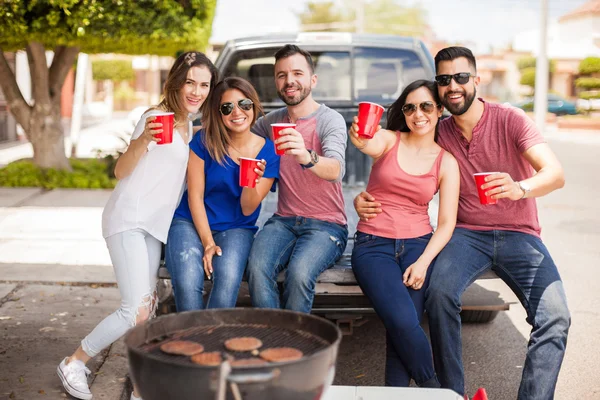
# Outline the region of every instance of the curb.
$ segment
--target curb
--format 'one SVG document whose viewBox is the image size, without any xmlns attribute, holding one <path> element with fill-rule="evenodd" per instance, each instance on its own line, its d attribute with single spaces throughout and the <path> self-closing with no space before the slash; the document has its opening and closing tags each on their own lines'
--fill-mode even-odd
<svg viewBox="0 0 600 400">
<path fill-rule="evenodd" d="M 126 348 L 123 337 L 112 345 L 103 363 L 96 373 L 96 377 L 92 383 L 90 389 L 95 399 L 116 400 L 129 400 L 130 396 L 130 387 L 128 375 L 129 372 Z"/>
</svg>

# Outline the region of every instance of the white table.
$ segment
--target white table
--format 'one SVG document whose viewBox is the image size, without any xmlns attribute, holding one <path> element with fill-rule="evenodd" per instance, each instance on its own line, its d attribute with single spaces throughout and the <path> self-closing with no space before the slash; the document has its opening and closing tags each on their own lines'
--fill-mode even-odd
<svg viewBox="0 0 600 400">
<path fill-rule="evenodd" d="M 321 400 L 378 400 L 387 399 L 418 400 L 463 400 L 463 398 L 452 390 L 446 389 L 408 388 L 356 386 L 334 386 L 329 388 Z"/>
</svg>

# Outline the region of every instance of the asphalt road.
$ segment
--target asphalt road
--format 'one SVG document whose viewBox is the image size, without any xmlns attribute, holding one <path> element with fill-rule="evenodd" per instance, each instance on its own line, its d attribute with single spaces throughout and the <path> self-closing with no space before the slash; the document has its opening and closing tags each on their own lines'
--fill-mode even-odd
<svg viewBox="0 0 600 400">
<path fill-rule="evenodd" d="M 577 399 L 600 399 L 600 298 L 599 289 L 600 274 L 600 180 L 597 173 L 600 169 L 600 133 L 572 133 L 548 134 L 548 141 L 560 160 L 565 170 L 567 183 L 564 188 L 540 199 L 538 205 L 543 239 L 559 268 L 566 289 L 572 320 L 566 355 L 557 386 L 556 399 L 564 400 Z M 526 316 L 516 297 L 501 280 L 487 280 L 480 286 L 499 295 L 507 302 L 515 302 L 509 312 L 501 312 L 495 320 L 487 324 L 463 324 L 463 353 L 468 391 L 471 397 L 478 387 L 485 387 L 490 400 L 507 400 L 516 398 L 524 361 L 530 327 L 525 320 Z M 374 316 L 363 326 L 356 328 L 352 336 L 344 338 L 341 347 L 335 384 L 352 385 L 382 385 L 384 365 L 384 330 L 379 320 Z"/>
</svg>

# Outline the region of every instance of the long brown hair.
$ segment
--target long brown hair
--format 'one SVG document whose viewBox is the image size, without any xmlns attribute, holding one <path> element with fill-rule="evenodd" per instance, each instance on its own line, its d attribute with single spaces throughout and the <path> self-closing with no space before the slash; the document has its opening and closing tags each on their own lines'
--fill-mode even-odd
<svg viewBox="0 0 600 400">
<path fill-rule="evenodd" d="M 163 99 L 155 108 L 164 111 L 174 112 L 174 126 L 180 126 L 187 125 L 188 121 L 188 113 L 183 104 L 180 93 L 181 89 L 185 84 L 189 70 L 193 67 L 207 67 L 211 75 L 209 90 L 209 98 L 218 80 L 218 71 L 214 65 L 206 55 L 200 52 L 184 52 L 176 60 L 170 70 L 164 85 L 163 94 Z M 206 103 L 206 98 L 200 109 L 203 110 Z"/>
<path fill-rule="evenodd" d="M 250 126 L 252 127 L 258 118 L 259 114 L 264 115 L 262 107 L 257 93 L 252 84 L 244 79 L 237 77 L 227 77 L 218 83 L 210 93 L 209 97 L 204 104 L 203 113 L 203 126 L 205 131 L 204 140 L 204 144 L 211 157 L 220 164 L 223 164 L 224 156 L 229 155 L 228 151 L 231 141 L 230 135 L 224 123 L 220 112 L 221 98 L 226 91 L 232 89 L 237 89 L 253 102 L 253 118 Z"/>
</svg>

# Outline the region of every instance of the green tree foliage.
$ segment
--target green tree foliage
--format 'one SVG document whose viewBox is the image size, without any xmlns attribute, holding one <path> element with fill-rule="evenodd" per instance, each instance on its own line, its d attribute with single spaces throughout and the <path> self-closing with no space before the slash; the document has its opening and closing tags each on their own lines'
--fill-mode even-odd
<svg viewBox="0 0 600 400">
<path fill-rule="evenodd" d="M 306 30 L 323 31 L 347 31 L 351 25 L 351 20 L 350 15 L 341 11 L 333 1 L 316 3 L 310 2 L 306 5 L 306 10 L 299 14 L 300 23 L 304 26 L 308 26 Z M 333 23 L 338 23 L 338 21 L 342 23 L 340 27 L 336 27 Z M 333 25 L 320 27 L 319 25 L 326 25 L 331 24 Z"/>
<path fill-rule="evenodd" d="M 96 60 L 92 62 L 92 74 L 94 80 L 111 80 L 116 82 L 132 80 L 135 76 L 131 61 L 127 60 Z"/>
<path fill-rule="evenodd" d="M 577 79 L 576 79 L 575 83 L 578 88 L 585 89 L 600 89 L 600 78 L 588 77 L 581 77 Z"/>
<path fill-rule="evenodd" d="M 60 100 L 63 83 L 79 52 L 94 53 L 105 52 L 133 54 L 175 55 L 176 51 L 192 49 L 202 51 L 209 39 L 217 0 L 140 0 L 136 1 L 112 0 L 2 0 L 0 7 L 0 86 L 16 120 L 23 128 L 33 147 L 35 164 L 43 168 L 72 169 L 64 153 L 64 137 L 60 120 Z M 22 50 L 27 52 L 32 84 L 33 106 L 26 102 L 16 82 L 14 73 L 9 66 L 4 52 Z M 51 65 L 47 65 L 46 49 L 54 52 Z"/>
<path fill-rule="evenodd" d="M 582 91 L 584 92 L 580 92 L 578 97 L 585 100 L 596 99 L 600 99 L 600 91 Z"/>
<path fill-rule="evenodd" d="M 521 71 L 521 75 L 520 84 L 526 86 L 533 88 L 535 87 L 536 72 L 535 67 L 529 67 Z"/>
<path fill-rule="evenodd" d="M 521 71 L 525 70 L 529 68 L 534 68 L 535 70 L 537 58 L 536 57 L 530 56 L 520 58 L 517 62 L 517 66 L 520 71 Z M 556 69 L 556 61 L 554 60 L 549 60 L 549 71 L 550 73 L 554 73 Z"/>
<path fill-rule="evenodd" d="M 579 73 L 582 74 L 589 74 L 600 73 L 600 57 L 587 57 L 580 62 L 579 69 Z"/>
<path fill-rule="evenodd" d="M 299 17 L 304 30 L 333 31 L 342 31 L 355 32 L 359 29 L 365 33 L 392 34 L 406 36 L 422 36 L 428 30 L 426 10 L 418 6 L 404 6 L 399 0 L 376 0 L 369 2 L 362 0 L 342 0 L 342 6 L 331 1 L 327 2 L 309 2 L 304 12 Z"/>
<path fill-rule="evenodd" d="M 174 55 L 176 51 L 190 49 L 200 50 L 204 48 L 210 35 L 216 0 L 140 0 L 136 1 L 110 0 L 5 0 L 0 8 L 0 46 L 4 52 L 24 49 L 31 42 L 38 42 L 49 49 L 58 46 L 77 47 L 85 53 L 109 53 Z"/>
</svg>

